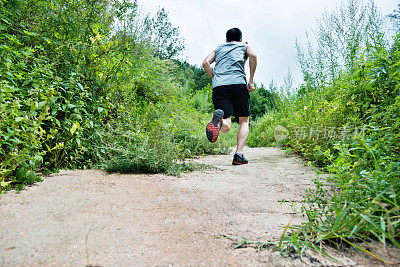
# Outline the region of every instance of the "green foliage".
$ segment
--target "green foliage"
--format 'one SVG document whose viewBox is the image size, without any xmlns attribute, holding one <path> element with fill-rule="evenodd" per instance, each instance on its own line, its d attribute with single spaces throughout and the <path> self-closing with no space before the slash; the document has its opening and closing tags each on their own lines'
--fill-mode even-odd
<svg viewBox="0 0 400 267">
<path fill-rule="evenodd" d="M 163 172 L 171 174 L 175 174 L 180 171 L 189 170 L 194 167 L 183 162 L 185 158 L 208 154 L 221 154 L 229 152 L 230 141 L 222 138 L 215 144 L 210 143 L 204 136 L 204 127 L 212 114 L 201 114 L 183 101 L 179 102 L 174 98 L 170 98 L 169 101 L 161 101 L 156 103 L 146 104 L 137 99 L 135 100 L 124 98 L 127 102 L 120 102 L 119 116 L 117 120 L 111 120 L 108 128 L 101 132 L 104 142 L 100 145 L 104 152 L 102 162 L 108 162 L 106 170 L 115 171 L 119 168 L 123 171 L 131 170 L 133 172 L 148 172 L 152 173 Z M 129 102 L 135 102 L 135 106 L 129 105 Z M 127 109 L 133 107 L 134 111 Z"/>
<path fill-rule="evenodd" d="M 195 91 L 190 94 L 191 97 L 188 100 L 188 101 L 192 107 L 203 113 L 213 113 L 214 109 L 213 103 L 212 100 L 212 88 L 210 84 L 200 90 Z"/>
<path fill-rule="evenodd" d="M 250 131 L 248 139 L 246 144 L 251 147 L 261 147 L 272 146 L 276 145 L 274 134 L 274 128 L 278 122 L 282 124 L 280 113 L 276 112 L 269 112 L 261 118 L 253 122 L 255 123 L 250 123 Z"/>
<path fill-rule="evenodd" d="M 256 84 L 256 90 L 251 93 L 250 96 L 250 101 L 251 119 L 255 120 L 256 119 L 261 117 L 268 112 L 276 109 L 277 108 L 276 103 L 277 101 L 276 86 L 272 81 L 269 87 L 269 89 L 264 88 L 264 85 L 258 86 Z"/>
<path fill-rule="evenodd" d="M 396 30 L 399 31 L 400 31 L 400 4 L 398 4 L 398 10 L 394 10 L 392 14 L 389 15 L 389 17 L 392 21 L 394 25 Z"/>
<path fill-rule="evenodd" d="M 313 90 L 320 91 L 340 77 L 341 72 L 346 71 L 350 71 L 358 65 L 358 60 L 364 52 L 369 52 L 377 45 L 381 45 L 385 43 L 384 36 L 382 32 L 382 20 L 374 1 L 369 2 L 353 0 L 348 0 L 341 3 L 339 7 L 330 13 L 325 13 L 321 20 L 318 21 L 318 28 L 314 31 L 316 36 L 311 36 L 307 33 L 307 40 L 306 49 L 296 40 L 297 55 L 303 74 L 305 85 L 301 91 L 308 90 Z"/>
<path fill-rule="evenodd" d="M 176 60 L 174 60 L 178 67 L 175 72 L 171 73 L 173 76 L 175 81 L 179 83 L 183 87 L 189 88 L 194 91 L 202 90 L 204 88 L 212 84 L 211 78 L 206 74 L 205 70 L 201 67 L 196 66 L 192 65 L 185 61 L 181 62 Z"/>
<path fill-rule="evenodd" d="M 169 59 L 175 56 L 184 49 L 184 45 L 182 40 L 179 36 L 178 28 L 172 26 L 172 25 L 169 21 L 168 14 L 164 8 L 158 10 L 156 17 L 151 19 L 149 26 L 152 30 L 151 31 L 153 36 L 151 37 L 152 43 L 156 48 L 155 56 L 164 59 Z"/>
<path fill-rule="evenodd" d="M 153 56 L 162 59 L 169 59 L 173 58 L 182 52 L 185 46 L 183 38 L 179 36 L 179 28 L 173 26 L 169 20 L 168 13 L 164 8 L 160 8 L 154 18 L 147 14 L 141 14 L 136 4 L 129 8 L 125 9 L 123 13 L 119 17 L 119 26 L 121 31 L 125 31 L 129 30 L 130 33 L 135 35 L 136 42 L 144 42 L 151 48 Z"/>
<path fill-rule="evenodd" d="M 46 1 L 38 0 L 32 1 L 11 0 L 0 2 L 1 11 L 0 30 L 0 109 L 2 116 L 0 123 L 0 185 L 2 190 L 42 180 L 37 173 L 60 168 L 86 168 L 110 163 L 110 171 L 116 162 L 128 159 L 135 163 L 129 168 L 120 166 L 122 170 L 176 173 L 193 167 L 182 162 L 185 157 L 209 153 L 225 153 L 230 143 L 223 140 L 215 145 L 204 142 L 204 126 L 210 114 L 206 115 L 189 106 L 182 96 L 189 94 L 197 83 L 179 84 L 172 77 L 181 70 L 178 63 L 163 59 L 172 57 L 183 49 L 177 29 L 172 26 L 165 11 L 161 9 L 154 19 L 146 15 L 147 21 L 139 18 L 137 4 L 133 2 L 112 0 Z M 195 82 L 195 73 L 185 73 Z"/>
<path fill-rule="evenodd" d="M 295 251 L 302 254 L 307 247 L 319 250 L 322 242 L 345 242 L 360 249 L 356 243 L 366 241 L 379 241 L 384 245 L 389 242 L 400 248 L 400 182 L 400 95 L 400 35 L 395 36 L 393 44 L 389 46 L 384 40 L 383 33 L 378 30 L 381 23 L 379 15 L 363 22 L 372 27 L 354 28 L 362 20 L 367 19 L 376 12 L 372 2 L 369 9 L 361 10 L 354 1 L 349 1 L 342 11 L 324 18 L 333 18 L 338 24 L 333 28 L 329 19 L 319 27 L 317 49 L 324 49 L 320 40 L 330 35 L 333 43 L 339 42 L 340 36 L 347 36 L 343 47 L 332 46 L 330 52 L 321 59 L 322 51 L 314 53 L 310 46 L 307 55 L 303 51 L 299 51 L 300 62 L 302 66 L 305 82 L 295 94 L 279 96 L 278 111 L 268 113 L 253 126 L 248 143 L 253 146 L 263 146 L 275 144 L 274 129 L 276 125 L 282 125 L 290 131 L 289 137 L 278 144 L 314 162 L 330 174 L 328 180 L 320 179 L 315 180 L 316 189 L 311 189 L 306 195 L 303 209 L 309 221 L 291 228 L 293 233 L 282 240 L 281 251 Z M 343 59 L 335 63 L 335 72 L 329 71 L 333 63 L 325 60 L 330 55 L 337 55 Z M 305 134 L 302 138 L 299 134 L 302 130 Z M 337 29 L 343 29 L 339 36 Z M 336 137 L 329 135 L 334 132 Z"/>
</svg>

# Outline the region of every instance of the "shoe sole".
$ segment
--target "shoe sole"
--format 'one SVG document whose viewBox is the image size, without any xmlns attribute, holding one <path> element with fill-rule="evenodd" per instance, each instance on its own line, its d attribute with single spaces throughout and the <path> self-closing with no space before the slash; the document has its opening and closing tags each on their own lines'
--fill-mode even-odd
<svg viewBox="0 0 400 267">
<path fill-rule="evenodd" d="M 244 165 L 249 163 L 247 162 L 240 162 L 234 161 L 233 160 L 232 165 Z"/>
<path fill-rule="evenodd" d="M 219 135 L 220 131 L 219 124 L 222 120 L 224 115 L 224 112 L 220 109 L 216 109 L 218 110 L 215 110 L 213 117 L 211 121 L 207 126 L 206 129 L 206 133 L 207 137 L 210 142 L 215 142 L 217 139 Z"/>
</svg>

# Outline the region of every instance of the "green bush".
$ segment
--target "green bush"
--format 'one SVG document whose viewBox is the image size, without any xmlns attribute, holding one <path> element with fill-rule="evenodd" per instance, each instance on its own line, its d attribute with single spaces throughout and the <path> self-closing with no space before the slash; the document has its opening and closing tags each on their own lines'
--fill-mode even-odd
<svg viewBox="0 0 400 267">
<path fill-rule="evenodd" d="M 103 1 L 42 1 L 1 0 L 0 5 L 0 38 L 2 42 L 0 49 L 0 110 L 3 116 L 0 122 L 0 185 L 2 190 L 40 181 L 39 173 L 62 168 L 85 168 L 110 165 L 108 170 L 116 170 L 116 162 L 129 160 L 133 162 L 132 167 L 122 166 L 120 171 L 134 171 L 175 173 L 194 167 L 182 163 L 183 158 L 210 153 L 225 153 L 230 144 L 222 140 L 216 146 L 205 142 L 204 127 L 209 116 L 202 113 L 209 109 L 194 109 L 183 99 L 191 99 L 193 88 L 200 84 L 193 82 L 184 84 L 177 82 L 175 74 L 181 72 L 181 64 L 169 59 L 181 51 L 183 47 L 177 29 L 172 26 L 164 9 L 160 10 L 154 18 L 148 16 L 143 20 L 137 16 L 137 6 L 135 2 L 111 0 Z M 187 66 L 195 71 L 184 74 L 192 81 L 204 75 L 197 67 Z M 168 46 L 160 45 L 163 40 L 168 42 Z"/>
<path fill-rule="evenodd" d="M 118 120 L 110 121 L 110 127 L 101 132 L 103 143 L 101 147 L 105 153 L 104 153 L 102 162 L 111 162 L 106 168 L 110 171 L 116 171 L 121 165 L 121 169 L 131 169 L 135 172 L 149 172 L 154 173 L 158 172 L 175 173 L 181 168 L 184 170 L 189 166 L 183 162 L 185 158 L 208 154 L 218 154 L 227 153 L 231 144 L 230 140 L 225 140 L 221 137 L 218 142 L 214 144 L 210 143 L 205 137 L 205 126 L 212 114 L 200 114 L 199 112 L 183 102 L 178 102 L 172 98 L 167 102 L 163 101 L 155 104 L 137 106 L 135 112 L 126 109 L 127 105 L 122 102 L 120 113 Z"/>
<path fill-rule="evenodd" d="M 383 33 L 379 30 L 380 20 L 373 6 L 365 6 L 350 0 L 347 6 L 342 6 L 340 12 L 326 17 L 319 27 L 317 52 L 308 47 L 309 55 L 299 48 L 299 57 L 305 79 L 304 83 L 294 95 L 279 96 L 279 111 L 268 113 L 253 125 L 248 144 L 255 146 L 275 145 L 274 130 L 278 124 L 287 128 L 290 134 L 286 140 L 277 143 L 293 152 L 297 153 L 329 173 L 327 181 L 320 179 L 315 180 L 316 189 L 309 190 L 306 195 L 303 209 L 309 221 L 297 226 L 291 226 L 292 234 L 283 239 L 280 246 L 282 251 L 295 251 L 302 254 L 308 246 L 320 251 L 320 245 L 325 241 L 340 243 L 344 242 L 359 248 L 357 242 L 378 241 L 385 245 L 389 242 L 400 248 L 400 145 L 400 110 L 399 106 L 400 72 L 400 34 L 396 35 L 391 46 L 384 42 Z M 326 38 L 334 38 L 342 35 L 349 46 L 327 49 Z M 347 20 L 367 20 L 351 24 L 341 25 L 333 23 L 329 18 Z M 334 55 L 343 58 L 342 62 L 325 61 Z M 348 25 L 364 25 L 370 25 L 365 28 L 352 28 Z M 304 130 L 305 136 L 298 135 Z M 332 44 L 339 40 L 331 39 Z M 334 69 L 331 64 L 338 64 Z"/>
<path fill-rule="evenodd" d="M 277 109 L 278 96 L 276 92 L 276 85 L 272 82 L 267 90 L 262 83 L 261 86 L 256 85 L 256 90 L 250 94 L 250 108 L 251 112 L 250 117 L 253 121 L 261 117 L 265 114 L 269 112 L 273 111 Z"/>
</svg>

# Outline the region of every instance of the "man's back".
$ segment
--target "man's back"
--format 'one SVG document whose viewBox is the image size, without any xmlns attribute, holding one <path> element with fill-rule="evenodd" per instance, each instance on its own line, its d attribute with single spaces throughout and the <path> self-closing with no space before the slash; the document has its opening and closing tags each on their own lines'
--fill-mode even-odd
<svg viewBox="0 0 400 267">
<path fill-rule="evenodd" d="M 217 47 L 215 51 L 215 62 L 216 64 L 213 71 L 214 75 L 212 80 L 213 88 L 224 85 L 239 84 L 247 84 L 246 79 L 245 69 L 246 55 L 246 44 L 241 42 L 228 42 Z"/>
</svg>

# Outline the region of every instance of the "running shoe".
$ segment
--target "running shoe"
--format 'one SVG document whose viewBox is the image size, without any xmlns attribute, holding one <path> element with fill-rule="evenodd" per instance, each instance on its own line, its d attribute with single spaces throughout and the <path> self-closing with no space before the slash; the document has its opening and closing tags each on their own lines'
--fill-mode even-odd
<svg viewBox="0 0 400 267">
<path fill-rule="evenodd" d="M 213 117 L 211 121 L 207 126 L 206 129 L 206 133 L 207 137 L 210 142 L 215 142 L 217 139 L 219 135 L 222 124 L 224 113 L 221 109 L 216 109 L 218 110 L 215 110 Z"/>
<path fill-rule="evenodd" d="M 232 165 L 239 165 L 248 164 L 248 160 L 245 158 L 243 154 L 241 156 L 237 154 L 235 154 L 233 160 Z"/>
</svg>

